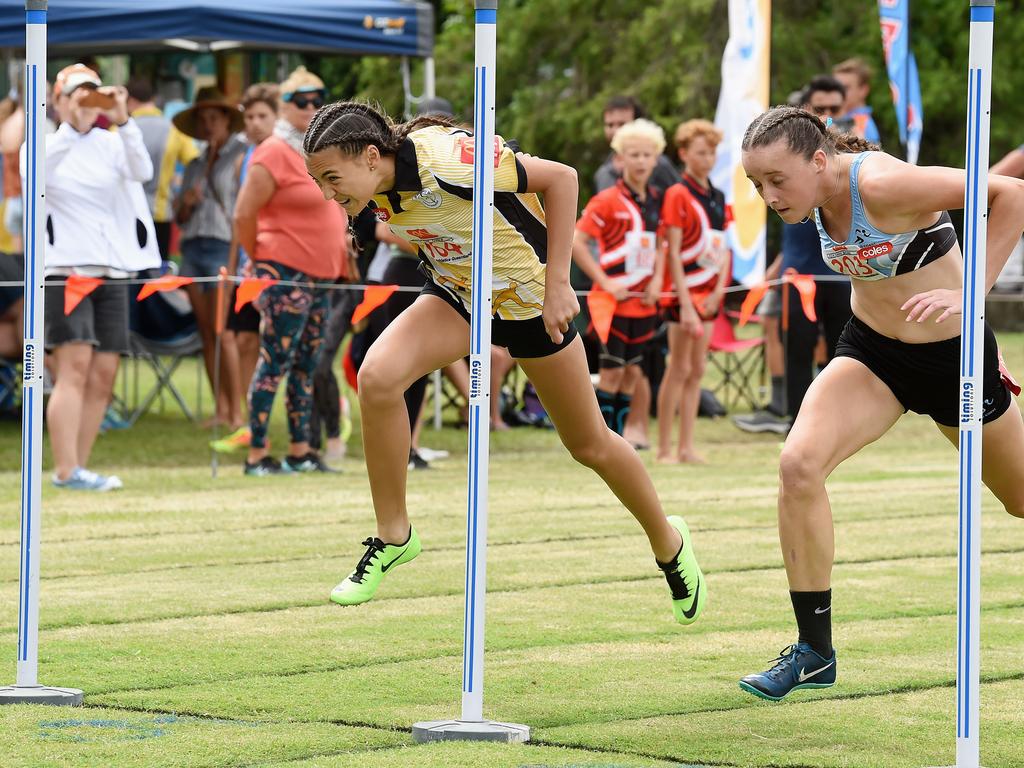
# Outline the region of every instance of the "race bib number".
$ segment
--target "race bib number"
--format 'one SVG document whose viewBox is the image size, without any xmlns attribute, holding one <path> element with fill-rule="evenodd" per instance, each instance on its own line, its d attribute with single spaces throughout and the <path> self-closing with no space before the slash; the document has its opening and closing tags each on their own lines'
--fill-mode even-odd
<svg viewBox="0 0 1024 768">
<path fill-rule="evenodd" d="M 652 275 L 654 270 L 656 255 L 656 236 L 654 232 L 645 231 L 643 232 L 631 231 L 626 233 L 626 255 L 625 264 L 626 274 L 633 278 Z"/>
<path fill-rule="evenodd" d="M 727 236 L 724 231 L 712 229 L 708 231 L 707 247 L 697 260 L 699 266 L 703 269 L 717 273 L 721 271 L 725 264 L 730 253 Z"/>
<path fill-rule="evenodd" d="M 825 259 L 832 270 L 840 274 L 864 280 L 875 280 L 886 276 L 886 272 L 879 270 L 876 266 L 876 258 L 879 266 L 884 270 L 892 271 L 894 264 L 888 256 L 892 251 L 891 242 L 858 249 L 854 246 L 838 246 L 825 253 Z"/>
</svg>

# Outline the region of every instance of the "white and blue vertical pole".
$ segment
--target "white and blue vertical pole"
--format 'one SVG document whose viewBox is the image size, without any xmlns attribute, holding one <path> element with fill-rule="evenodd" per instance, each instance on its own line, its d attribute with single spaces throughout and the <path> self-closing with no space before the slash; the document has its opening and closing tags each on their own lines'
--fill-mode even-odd
<svg viewBox="0 0 1024 768">
<path fill-rule="evenodd" d="M 25 230 L 25 286 L 22 423 L 20 560 L 17 673 L 15 685 L 0 688 L 0 703 L 80 704 L 83 696 L 81 690 L 45 687 L 38 684 L 38 628 L 40 553 L 43 398 L 44 314 L 45 153 L 47 0 L 26 0 L 26 55 L 24 87 L 26 160 L 26 173 L 23 193 Z"/>
<path fill-rule="evenodd" d="M 961 401 L 959 435 L 959 508 L 956 709 L 957 768 L 979 768 L 980 623 L 981 493 L 982 449 L 982 400 L 986 282 L 986 261 L 991 74 L 994 18 L 994 0 L 970 0 L 970 30 L 964 234 L 964 277 L 961 340 Z"/>
<path fill-rule="evenodd" d="M 465 597 L 462 720 L 483 720 L 483 667 L 486 579 L 486 544 L 488 509 L 490 354 L 492 303 L 492 283 L 495 114 L 496 22 L 497 2 L 476 2 L 474 104 L 474 183 L 472 241 L 472 287 L 469 405 L 469 432 L 466 584 Z"/>
<path fill-rule="evenodd" d="M 472 299 L 471 316 L 467 538 L 464 633 L 462 711 L 460 720 L 417 723 L 412 730 L 417 741 L 453 739 L 471 740 L 525 741 L 530 737 L 527 726 L 487 721 L 483 717 L 483 684 L 485 631 L 486 561 L 490 416 L 490 360 L 492 304 L 492 257 L 493 251 L 495 140 L 495 84 L 497 0 L 477 0 L 475 4 L 474 179 L 472 238 Z"/>
</svg>

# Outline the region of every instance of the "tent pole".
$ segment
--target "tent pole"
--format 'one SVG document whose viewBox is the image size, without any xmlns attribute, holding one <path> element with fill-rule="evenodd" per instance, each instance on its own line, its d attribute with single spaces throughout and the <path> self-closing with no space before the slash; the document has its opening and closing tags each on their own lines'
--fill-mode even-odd
<svg viewBox="0 0 1024 768">
<path fill-rule="evenodd" d="M 424 59 L 424 98 L 432 99 L 436 97 L 435 86 L 435 64 L 433 56 L 429 56 Z"/>
</svg>

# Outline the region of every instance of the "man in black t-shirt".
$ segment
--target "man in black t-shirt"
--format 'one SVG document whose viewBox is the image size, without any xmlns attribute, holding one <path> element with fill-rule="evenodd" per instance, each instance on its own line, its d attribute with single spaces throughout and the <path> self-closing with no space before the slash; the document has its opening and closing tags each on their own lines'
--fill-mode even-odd
<svg viewBox="0 0 1024 768">
<path fill-rule="evenodd" d="M 647 117 L 645 110 L 640 103 L 630 96 L 615 96 L 608 100 L 603 111 L 603 128 L 606 139 L 610 145 L 615 132 L 623 125 L 636 119 Z M 648 183 L 662 193 L 670 186 L 679 181 L 679 173 L 667 156 L 662 153 Z M 621 168 L 614 152 L 612 152 L 594 174 L 594 194 L 614 185 L 621 176 Z"/>
</svg>

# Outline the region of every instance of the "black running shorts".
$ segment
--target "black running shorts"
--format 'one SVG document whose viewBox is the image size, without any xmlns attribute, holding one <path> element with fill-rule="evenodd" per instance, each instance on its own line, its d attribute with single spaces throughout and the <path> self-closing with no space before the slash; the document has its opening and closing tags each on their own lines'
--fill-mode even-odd
<svg viewBox="0 0 1024 768">
<path fill-rule="evenodd" d="M 575 325 L 571 323 L 560 344 L 555 344 L 547 333 L 542 318 L 538 316 L 527 320 L 509 320 L 498 318 L 492 318 L 491 337 L 492 344 L 507 348 L 511 356 L 516 359 L 547 357 L 568 346 L 578 334 Z M 419 295 L 435 296 L 445 301 L 456 310 L 468 324 L 471 320 L 470 314 L 459 300 L 447 291 L 428 279 Z"/>
<path fill-rule="evenodd" d="M 910 344 L 879 334 L 854 315 L 844 328 L 837 345 L 835 357 L 851 357 L 861 362 L 890 389 L 905 409 L 929 416 L 940 425 L 955 427 L 959 425 L 960 337 L 930 343 Z M 994 421 L 1009 408 L 1012 395 L 1000 376 L 996 338 L 986 322 L 984 333 L 983 423 Z"/>
<path fill-rule="evenodd" d="M 643 359 L 645 350 L 658 329 L 660 322 L 658 315 L 654 314 L 646 317 L 627 317 L 614 315 L 608 339 L 602 346 L 599 360 L 601 369 L 612 369 L 632 365 L 639 365 Z"/>
</svg>

